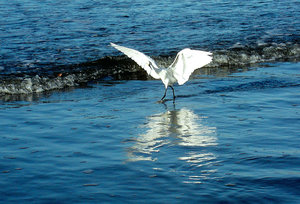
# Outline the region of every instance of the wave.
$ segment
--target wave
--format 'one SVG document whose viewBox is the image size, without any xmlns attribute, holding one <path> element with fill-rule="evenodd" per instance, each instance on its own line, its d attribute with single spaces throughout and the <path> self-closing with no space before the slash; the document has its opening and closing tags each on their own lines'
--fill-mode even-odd
<svg viewBox="0 0 300 204">
<path fill-rule="evenodd" d="M 83 85 L 85 85 L 89 82 L 94 81 L 111 79 L 116 80 L 125 80 L 134 79 L 145 80 L 150 78 L 139 66 L 130 59 L 124 56 L 107 56 L 95 61 L 70 65 L 58 66 L 53 66 L 41 69 L 37 69 L 24 72 L 19 72 L 16 74 L 0 74 L 0 96 L 8 95 L 40 93 L 48 91 Z M 252 66 L 261 63 L 283 61 L 296 62 L 300 61 L 300 44 L 296 43 L 267 44 L 263 44 L 252 46 L 244 46 L 238 43 L 227 50 L 217 50 L 213 51 L 214 55 L 213 60 L 206 68 L 217 69 L 227 68 L 236 69 L 243 67 Z M 175 55 L 166 55 L 162 56 L 152 56 L 160 66 L 168 66 L 174 59 Z"/>
</svg>

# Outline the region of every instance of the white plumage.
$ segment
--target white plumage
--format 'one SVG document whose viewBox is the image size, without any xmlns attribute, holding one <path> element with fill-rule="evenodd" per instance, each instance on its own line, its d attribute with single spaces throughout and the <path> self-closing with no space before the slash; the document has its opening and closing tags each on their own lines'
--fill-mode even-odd
<svg viewBox="0 0 300 204">
<path fill-rule="evenodd" d="M 175 101 L 175 95 L 173 85 L 176 81 L 180 86 L 190 79 L 189 78 L 193 71 L 204 66 L 212 61 L 212 53 L 198 50 L 192 50 L 188 48 L 181 50 L 177 55 L 173 63 L 167 68 L 158 67 L 156 63 L 153 59 L 146 55 L 136 50 L 111 43 L 111 47 L 112 46 L 126 55 L 133 60 L 147 72 L 151 76 L 156 79 L 161 79 L 165 86 L 165 91 L 164 95 L 161 100 L 165 98 L 168 86 L 172 87 L 173 93 L 173 98 Z"/>
</svg>

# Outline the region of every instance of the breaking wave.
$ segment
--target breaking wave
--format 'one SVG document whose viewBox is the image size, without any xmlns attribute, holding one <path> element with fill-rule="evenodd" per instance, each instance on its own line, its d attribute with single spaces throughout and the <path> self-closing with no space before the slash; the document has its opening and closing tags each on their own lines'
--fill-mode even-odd
<svg viewBox="0 0 300 204">
<path fill-rule="evenodd" d="M 118 80 L 139 79 L 144 80 L 149 79 L 146 73 L 131 60 L 124 56 L 108 56 L 95 61 L 77 64 L 60 66 L 52 66 L 39 69 L 34 69 L 24 72 L 0 74 L 0 96 L 8 95 L 40 93 L 53 90 L 85 85 L 89 82 L 109 79 Z M 237 44 L 226 50 L 218 50 L 212 51 L 214 55 L 213 61 L 206 68 L 216 69 L 229 68 L 238 68 L 250 66 L 261 63 L 281 61 L 298 62 L 300 59 L 300 44 L 288 43 L 274 44 L 264 44 L 253 46 L 242 46 L 241 44 Z M 168 66 L 173 60 L 175 56 L 173 55 L 167 55 L 163 56 L 152 56 L 160 66 Z"/>
</svg>

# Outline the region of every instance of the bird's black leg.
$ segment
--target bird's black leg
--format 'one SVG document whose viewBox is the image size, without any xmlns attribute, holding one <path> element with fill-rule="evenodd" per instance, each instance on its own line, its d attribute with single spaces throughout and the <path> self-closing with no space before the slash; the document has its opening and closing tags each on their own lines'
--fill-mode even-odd
<svg viewBox="0 0 300 204">
<path fill-rule="evenodd" d="M 176 99 L 175 92 L 173 86 L 169 86 L 172 88 L 173 94 L 173 102 L 175 102 L 175 97 Z"/>
<path fill-rule="evenodd" d="M 163 97 L 161 99 L 162 102 L 165 97 L 166 97 L 167 89 L 166 87 Z"/>
</svg>

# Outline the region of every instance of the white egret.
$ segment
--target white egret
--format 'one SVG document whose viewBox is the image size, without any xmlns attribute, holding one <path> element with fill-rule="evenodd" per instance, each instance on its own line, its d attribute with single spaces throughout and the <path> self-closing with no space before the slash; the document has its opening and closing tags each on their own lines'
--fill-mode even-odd
<svg viewBox="0 0 300 204">
<path fill-rule="evenodd" d="M 154 60 L 148 56 L 136 50 L 129 48 L 117 45 L 113 43 L 110 43 L 112 47 L 113 47 L 120 51 L 136 62 L 140 66 L 147 71 L 148 75 L 149 75 L 156 79 L 161 79 L 165 87 L 165 91 L 161 101 L 163 101 L 166 95 L 168 87 L 171 87 L 173 92 L 173 103 L 175 100 L 175 95 L 173 85 L 176 81 L 179 85 L 183 85 L 189 78 L 193 71 L 204 66 L 212 61 L 212 53 L 198 50 L 194 50 L 187 48 L 180 51 L 177 55 L 174 61 L 168 68 L 158 67 Z"/>
</svg>

